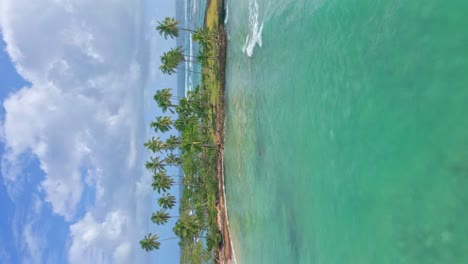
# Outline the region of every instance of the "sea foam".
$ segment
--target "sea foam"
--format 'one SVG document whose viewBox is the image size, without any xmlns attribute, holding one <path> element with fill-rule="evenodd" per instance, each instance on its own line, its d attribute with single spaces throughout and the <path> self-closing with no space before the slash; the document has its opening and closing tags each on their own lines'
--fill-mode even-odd
<svg viewBox="0 0 468 264">
<path fill-rule="evenodd" d="M 228 23 L 229 15 L 229 6 L 228 2 L 225 2 L 225 15 L 224 24 L 227 24 Z"/>
<path fill-rule="evenodd" d="M 262 40 L 263 22 L 259 23 L 259 8 L 257 0 L 251 0 L 249 4 L 249 24 L 250 32 L 247 34 L 244 46 L 243 46 L 242 50 L 248 57 L 252 57 L 254 50 L 256 46 L 262 47 Z"/>
</svg>

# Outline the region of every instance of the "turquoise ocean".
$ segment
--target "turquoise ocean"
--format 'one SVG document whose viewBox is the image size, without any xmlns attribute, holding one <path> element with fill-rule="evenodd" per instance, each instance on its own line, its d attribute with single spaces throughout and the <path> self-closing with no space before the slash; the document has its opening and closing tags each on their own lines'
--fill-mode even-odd
<svg viewBox="0 0 468 264">
<path fill-rule="evenodd" d="M 443 1 L 439 0 L 414 1 L 391 0 L 228 0 L 226 22 L 229 38 L 226 93 L 226 131 L 225 174 L 230 226 L 237 262 L 251 264 L 265 263 L 356 264 L 468 264 L 468 0 Z"/>
</svg>

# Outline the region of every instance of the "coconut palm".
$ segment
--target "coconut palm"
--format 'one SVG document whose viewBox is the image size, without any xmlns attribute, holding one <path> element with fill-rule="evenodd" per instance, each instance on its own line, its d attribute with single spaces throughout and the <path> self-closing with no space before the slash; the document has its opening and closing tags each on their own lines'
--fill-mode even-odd
<svg viewBox="0 0 468 264">
<path fill-rule="evenodd" d="M 157 200 L 159 201 L 157 201 L 159 205 L 160 206 L 165 209 L 170 209 L 174 206 L 176 202 L 176 198 L 174 196 L 167 194 L 164 195 Z"/>
<path fill-rule="evenodd" d="M 166 17 L 162 22 L 158 22 L 157 21 L 158 25 L 156 28 L 160 35 L 164 36 L 166 40 L 168 38 L 166 37 L 175 38 L 179 36 L 179 30 L 183 30 L 186 31 L 194 33 L 193 32 L 195 31 L 189 29 L 178 27 L 179 23 L 181 22 L 171 17 Z"/>
<path fill-rule="evenodd" d="M 149 234 L 145 236 L 143 240 L 140 241 L 141 248 L 148 252 L 150 251 L 159 249 L 161 243 L 158 241 L 159 237 L 155 234 L 149 233 Z"/>
<path fill-rule="evenodd" d="M 153 179 L 161 177 L 165 177 L 180 178 L 184 178 L 184 176 L 182 175 L 167 175 L 167 174 L 166 170 L 160 170 L 162 171 L 158 171 L 154 173 L 153 178 Z"/>
<path fill-rule="evenodd" d="M 158 171 L 153 174 L 153 180 L 163 177 L 169 177 L 171 176 L 167 175 L 167 171 L 165 169 L 163 170 Z"/>
<path fill-rule="evenodd" d="M 165 192 L 171 188 L 174 184 L 174 180 L 171 178 L 167 176 L 162 176 L 160 177 L 153 177 L 153 181 L 152 184 L 153 190 L 157 191 L 158 193 Z"/>
<path fill-rule="evenodd" d="M 161 64 L 159 68 L 163 74 L 171 75 L 175 73 L 177 68 L 166 64 Z"/>
<path fill-rule="evenodd" d="M 182 62 L 190 62 L 198 64 L 200 64 L 189 59 L 186 59 L 184 52 L 184 50 L 180 45 L 179 47 L 173 48 L 166 52 L 161 56 L 161 61 L 162 65 L 164 65 L 169 69 L 175 69 Z"/>
<path fill-rule="evenodd" d="M 171 217 L 168 212 L 164 209 L 162 209 L 153 214 L 151 218 L 152 222 L 158 225 L 166 224 Z"/>
<path fill-rule="evenodd" d="M 146 169 L 152 172 L 154 172 L 164 170 L 165 165 L 164 164 L 162 160 L 159 160 L 160 157 L 158 156 L 154 157 L 156 158 L 150 157 L 151 161 L 147 161 L 145 165 Z"/>
<path fill-rule="evenodd" d="M 192 238 L 198 236 L 199 232 L 201 231 L 202 225 L 200 220 L 195 216 L 184 216 L 179 219 L 173 229 L 174 233 L 179 237 L 183 239 L 186 238 Z"/>
<path fill-rule="evenodd" d="M 157 122 L 152 121 L 150 125 L 151 127 L 155 129 L 155 132 L 162 131 L 160 132 L 165 132 L 169 131 L 172 127 L 173 122 L 172 121 L 170 117 L 164 116 L 165 117 L 159 116 L 156 121 Z"/>
<path fill-rule="evenodd" d="M 201 65 L 199 62 L 190 60 L 191 59 L 186 59 L 186 55 L 184 54 L 184 50 L 180 45 L 179 47 L 170 49 L 169 51 L 164 53 L 161 57 L 161 66 L 159 67 L 161 71 L 165 74 L 171 75 L 176 72 L 176 69 L 199 74 L 204 74 L 201 72 L 199 72 L 187 69 L 177 67 L 183 62 L 188 62 L 195 63 Z M 210 67 L 206 66 L 205 67 L 212 69 Z"/>
<path fill-rule="evenodd" d="M 147 142 L 143 145 L 154 153 L 159 152 L 165 149 L 165 145 L 163 141 L 158 137 L 157 138 L 153 137 Z"/>
<path fill-rule="evenodd" d="M 199 151 L 203 148 L 214 148 L 217 146 L 216 145 L 205 143 L 201 141 L 200 135 L 197 130 L 197 127 L 188 127 L 184 132 L 182 135 L 182 139 L 179 141 L 180 147 L 182 150 L 189 151 Z M 167 140 L 166 143 L 167 145 Z"/>
<path fill-rule="evenodd" d="M 216 59 L 216 57 L 212 57 L 207 54 L 204 50 L 200 50 L 196 57 L 196 60 L 202 64 L 203 65 L 207 64 L 208 62 L 208 60 L 212 59 Z"/>
<path fill-rule="evenodd" d="M 163 74 L 171 75 L 175 73 L 176 73 L 176 69 L 179 70 L 185 71 L 189 72 L 203 75 L 203 73 L 201 72 L 190 70 L 183 68 L 176 67 L 172 65 L 162 64 L 159 68 Z"/>
<path fill-rule="evenodd" d="M 166 88 L 164 89 L 158 90 L 153 97 L 157 104 L 162 110 L 164 112 L 166 112 L 168 110 L 173 113 L 175 112 L 171 109 L 177 105 L 175 105 L 172 104 L 171 99 L 173 96 L 170 88 Z"/>
<path fill-rule="evenodd" d="M 166 148 L 169 150 L 173 150 L 179 146 L 180 144 L 180 139 L 177 137 L 173 135 L 170 136 L 170 137 L 166 139 L 165 144 Z"/>
<path fill-rule="evenodd" d="M 171 153 L 167 155 L 164 160 L 167 165 L 177 166 L 181 164 L 182 162 L 181 158 L 176 155 L 172 153 Z"/>
<path fill-rule="evenodd" d="M 213 108 L 214 106 L 209 101 L 206 97 L 205 94 L 203 94 L 198 91 L 199 87 L 198 85 L 197 85 L 194 91 L 189 91 L 187 94 L 186 101 L 187 99 L 187 105 L 188 105 L 190 109 L 189 111 L 195 113 L 198 117 L 202 118 L 206 116 L 208 112 L 209 107 Z M 177 110 L 179 108 L 176 108 L 176 112 Z"/>
<path fill-rule="evenodd" d="M 204 28 L 200 27 L 199 29 L 198 27 L 192 35 L 192 40 L 197 42 L 206 47 L 210 45 L 211 41 L 215 40 L 214 39 L 217 35 L 210 32 L 211 31 L 207 28 Z"/>
<path fill-rule="evenodd" d="M 186 117 L 179 117 L 179 118 L 175 120 L 174 124 L 174 128 L 178 130 L 179 131 L 183 131 L 185 128 L 187 124 L 188 120 Z"/>
<path fill-rule="evenodd" d="M 157 250 L 159 249 L 161 244 L 158 240 L 159 240 L 159 236 L 155 234 L 150 233 L 146 235 L 145 234 L 144 240 L 143 238 L 140 242 L 141 248 L 148 252 L 153 250 Z M 159 241 L 162 241 L 160 242 L 172 239 L 176 239 L 178 237 L 173 237 L 171 238 L 167 238 Z"/>
<path fill-rule="evenodd" d="M 178 56 L 180 55 L 173 52 L 172 53 L 166 52 L 165 52 L 161 57 L 161 64 L 160 69 L 164 74 L 163 69 L 169 69 L 166 71 L 169 71 L 174 72 L 177 67 L 183 60 L 183 54 L 182 56 Z"/>
<path fill-rule="evenodd" d="M 192 111 L 188 98 L 185 97 L 179 100 L 179 104 L 176 108 L 175 106 L 175 110 L 179 116 L 179 118 L 186 117 L 191 114 L 192 114 L 193 111 Z"/>
</svg>

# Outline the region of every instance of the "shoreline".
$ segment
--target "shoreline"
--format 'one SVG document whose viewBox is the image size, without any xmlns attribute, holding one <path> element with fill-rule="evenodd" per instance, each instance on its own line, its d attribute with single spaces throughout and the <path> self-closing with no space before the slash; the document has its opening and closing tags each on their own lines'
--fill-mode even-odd
<svg viewBox="0 0 468 264">
<path fill-rule="evenodd" d="M 225 75 L 227 48 L 227 39 L 223 23 L 225 11 L 224 10 L 224 0 L 208 0 L 205 16 L 205 27 L 216 30 L 218 38 L 217 43 L 218 48 L 217 53 L 217 59 L 219 67 L 217 74 L 218 87 L 216 105 L 216 127 L 215 138 L 217 147 L 216 160 L 216 176 L 218 188 L 216 200 L 217 222 L 219 231 L 222 237 L 221 241 L 217 248 L 215 255 L 215 263 L 224 264 L 235 263 L 231 238 L 229 228 L 224 180 L 224 156 L 225 132 L 224 128 L 225 110 L 225 106 L 224 102 L 225 96 Z"/>
<path fill-rule="evenodd" d="M 217 263 L 231 263 L 233 256 L 232 246 L 229 228 L 229 224 L 226 205 L 226 199 L 224 177 L 224 151 L 225 137 L 224 124 L 225 112 L 224 97 L 225 75 L 226 51 L 226 35 L 223 26 L 219 26 L 218 30 L 219 42 L 219 56 L 218 58 L 220 67 L 219 71 L 220 81 L 220 87 L 218 98 L 218 102 L 216 114 L 216 130 L 217 152 L 217 161 L 216 176 L 218 183 L 217 212 L 218 210 L 217 220 L 218 226 L 222 235 L 222 243 L 218 246 L 217 259 Z"/>
</svg>

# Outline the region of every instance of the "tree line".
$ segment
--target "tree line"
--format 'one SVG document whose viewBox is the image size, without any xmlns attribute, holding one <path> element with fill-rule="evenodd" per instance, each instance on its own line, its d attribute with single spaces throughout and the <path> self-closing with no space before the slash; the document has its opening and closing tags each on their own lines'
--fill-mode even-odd
<svg viewBox="0 0 468 264">
<path fill-rule="evenodd" d="M 143 250 L 150 251 L 159 249 L 162 241 L 179 238 L 181 240 L 180 244 L 184 241 L 188 243 L 199 240 L 205 233 L 205 237 L 211 245 L 218 243 L 218 234 L 211 234 L 210 228 L 206 221 L 206 217 L 212 217 L 212 213 L 204 209 L 209 203 L 203 199 L 203 193 L 211 182 L 204 177 L 205 166 L 211 166 L 210 162 L 206 162 L 212 155 L 216 148 L 211 139 L 207 136 L 212 129 L 206 121 L 213 112 L 214 107 L 210 102 L 207 94 L 203 92 L 199 85 L 193 91 L 189 91 L 185 97 L 174 96 L 170 88 L 161 89 L 156 92 L 153 99 L 164 114 L 173 114 L 169 115 L 158 116 L 150 123 L 150 127 L 157 133 L 169 133 L 175 130 L 177 135 L 171 134 L 163 141 L 158 136 L 150 138 L 143 146 L 154 154 L 145 164 L 145 168 L 152 173 L 152 189 L 162 195 L 156 200 L 161 209 L 151 214 L 151 221 L 157 225 L 166 225 L 172 217 L 178 218 L 173 230 L 177 237 L 160 240 L 157 234 L 149 233 L 139 242 Z M 157 22 L 156 30 L 165 38 L 178 38 L 181 31 L 189 32 L 194 40 L 200 44 L 200 51 L 195 57 L 185 56 L 185 50 L 181 47 L 172 48 L 161 56 L 161 63 L 160 70 L 165 74 L 171 75 L 178 70 L 188 70 L 179 67 L 180 64 L 187 61 L 201 65 L 205 69 L 213 70 L 208 60 L 214 60 L 215 56 L 210 56 L 210 52 L 216 45 L 217 35 L 206 28 L 198 28 L 193 30 L 180 27 L 180 21 L 167 16 L 163 21 Z M 176 198 L 168 193 L 171 188 L 176 185 L 184 185 L 184 211 L 178 215 L 170 215 L 168 211 L 176 205 Z M 185 176 L 167 175 L 167 168 L 173 166 L 182 167 Z M 170 118 L 176 114 L 176 118 Z"/>
</svg>

